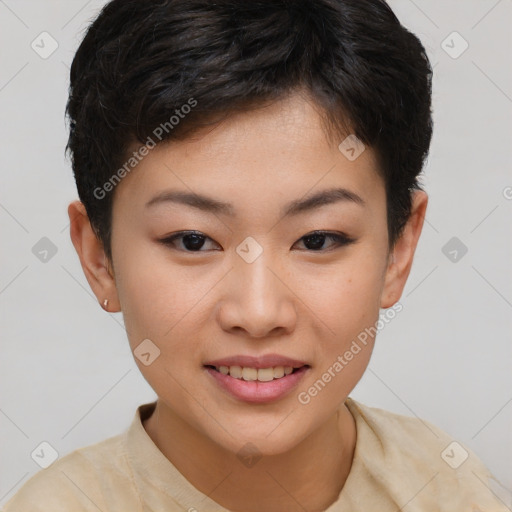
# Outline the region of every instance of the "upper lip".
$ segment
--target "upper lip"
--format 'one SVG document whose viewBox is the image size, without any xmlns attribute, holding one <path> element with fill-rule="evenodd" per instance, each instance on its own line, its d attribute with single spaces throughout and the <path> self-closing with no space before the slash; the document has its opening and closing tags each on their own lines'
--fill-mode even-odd
<svg viewBox="0 0 512 512">
<path fill-rule="evenodd" d="M 276 354 L 268 354 L 256 357 L 247 355 L 236 355 L 210 361 L 203 364 L 206 366 L 213 366 L 217 367 L 224 366 L 236 366 L 260 369 L 280 366 L 298 368 L 307 365 L 305 362 Z"/>
</svg>

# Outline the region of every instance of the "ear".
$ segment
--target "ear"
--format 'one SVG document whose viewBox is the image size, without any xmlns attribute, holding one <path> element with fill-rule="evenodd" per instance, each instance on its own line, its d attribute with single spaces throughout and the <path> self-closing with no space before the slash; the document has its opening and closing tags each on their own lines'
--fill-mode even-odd
<svg viewBox="0 0 512 512">
<path fill-rule="evenodd" d="M 110 269 L 109 262 L 104 251 L 103 246 L 93 230 L 84 206 L 80 201 L 74 201 L 68 205 L 68 214 L 70 221 L 70 234 L 72 242 L 79 257 L 82 268 L 89 284 L 96 297 L 104 309 L 110 312 L 117 312 L 121 310 L 113 273 Z M 105 305 L 105 299 L 109 299 L 107 305 Z"/>
<path fill-rule="evenodd" d="M 401 236 L 397 241 L 389 257 L 381 299 L 381 308 L 387 308 L 392 306 L 400 299 L 412 266 L 413 258 L 422 229 L 424 221 L 428 200 L 427 194 L 423 191 L 415 189 L 412 201 L 411 215 L 406 225 Z"/>
</svg>

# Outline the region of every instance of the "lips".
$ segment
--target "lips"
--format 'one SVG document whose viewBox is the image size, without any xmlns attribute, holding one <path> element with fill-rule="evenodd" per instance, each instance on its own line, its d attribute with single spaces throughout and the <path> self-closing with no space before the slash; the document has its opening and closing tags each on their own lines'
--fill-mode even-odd
<svg viewBox="0 0 512 512">
<path fill-rule="evenodd" d="M 257 403 L 273 402 L 283 398 L 295 388 L 311 367 L 303 361 L 275 354 L 270 354 L 259 357 L 239 355 L 210 361 L 203 365 L 207 372 L 220 387 L 236 398 L 243 401 Z"/>
</svg>

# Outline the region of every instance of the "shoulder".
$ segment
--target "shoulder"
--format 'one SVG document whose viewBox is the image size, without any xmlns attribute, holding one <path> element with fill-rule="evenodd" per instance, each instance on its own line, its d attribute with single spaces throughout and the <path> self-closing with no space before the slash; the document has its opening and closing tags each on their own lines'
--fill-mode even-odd
<svg viewBox="0 0 512 512">
<path fill-rule="evenodd" d="M 35 512 L 52 510 L 56 512 L 73 510 L 75 512 L 104 510 L 104 494 L 114 486 L 118 486 L 130 482 L 130 470 L 126 455 L 126 432 L 94 444 L 77 449 L 57 460 L 47 468 L 39 471 L 29 479 L 13 497 L 8 501 L 3 510 L 5 512 Z"/>
<path fill-rule="evenodd" d="M 450 435 L 428 421 L 418 417 L 403 415 L 379 408 L 366 405 L 349 398 L 346 404 L 356 420 L 357 427 L 371 431 L 375 440 L 382 444 L 382 449 L 392 446 L 400 453 L 412 447 L 419 449 L 424 448 L 430 455 L 432 447 L 441 447 L 444 443 L 452 440 Z"/>
<path fill-rule="evenodd" d="M 346 403 L 356 422 L 358 441 L 356 448 L 359 471 L 370 476 L 372 480 L 378 481 L 396 501 L 405 503 L 415 495 L 411 505 L 415 502 L 421 507 L 438 507 L 442 503 L 444 508 L 436 509 L 450 511 L 461 510 L 467 507 L 480 507 L 480 512 L 489 511 L 507 511 L 512 499 L 510 492 L 499 483 L 476 455 L 462 442 L 454 438 L 444 431 L 422 418 L 402 415 L 378 408 L 368 406 L 349 398 Z"/>
</svg>

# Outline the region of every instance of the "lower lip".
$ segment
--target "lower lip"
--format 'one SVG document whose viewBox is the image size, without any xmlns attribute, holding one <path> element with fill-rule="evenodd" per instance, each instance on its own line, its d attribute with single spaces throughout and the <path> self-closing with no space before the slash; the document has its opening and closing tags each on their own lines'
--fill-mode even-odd
<svg viewBox="0 0 512 512">
<path fill-rule="evenodd" d="M 238 399 L 248 402 L 257 403 L 266 403 L 275 401 L 281 399 L 296 387 L 307 371 L 310 367 L 304 366 L 288 375 L 281 378 L 266 382 L 254 381 L 246 381 L 242 379 L 237 379 L 219 372 L 211 368 L 206 367 L 206 371 L 213 377 L 215 381 L 222 388 Z"/>
</svg>

